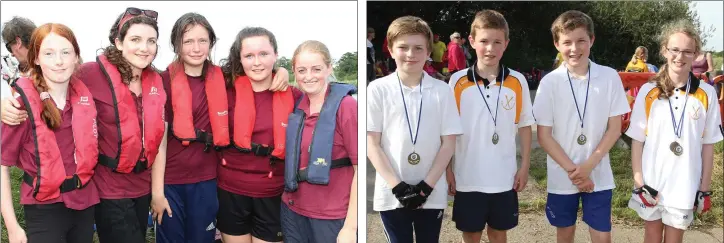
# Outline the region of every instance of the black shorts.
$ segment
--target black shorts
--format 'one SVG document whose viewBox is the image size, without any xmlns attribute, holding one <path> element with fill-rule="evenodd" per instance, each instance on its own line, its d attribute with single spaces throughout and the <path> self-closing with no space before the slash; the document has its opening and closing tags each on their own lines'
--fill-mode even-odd
<svg viewBox="0 0 724 243">
<path fill-rule="evenodd" d="M 217 218 L 217 229 L 224 234 L 236 236 L 250 234 L 254 237 L 269 242 L 279 242 L 283 240 L 281 226 L 280 212 L 281 208 L 281 195 L 272 197 L 262 198 L 249 197 L 229 192 L 217 187 L 219 207 Z"/>
<path fill-rule="evenodd" d="M 28 242 L 52 242 L 85 243 L 92 243 L 93 239 L 94 205 L 84 210 L 77 210 L 69 209 L 62 203 L 56 203 L 44 205 L 24 205 L 25 214 L 26 234 Z"/>
<path fill-rule="evenodd" d="M 99 240 L 103 243 L 146 243 L 146 237 L 151 198 L 151 194 L 135 198 L 113 199 L 101 199 L 95 210 L 95 219 Z"/>
<path fill-rule="evenodd" d="M 457 191 L 454 198 L 453 213 L 452 219 L 456 224 L 456 228 L 464 232 L 479 232 L 483 230 L 486 224 L 490 227 L 496 230 L 508 230 L 514 228 L 518 223 L 518 199 L 517 192 L 512 190 L 499 193 L 465 192 Z"/>
</svg>

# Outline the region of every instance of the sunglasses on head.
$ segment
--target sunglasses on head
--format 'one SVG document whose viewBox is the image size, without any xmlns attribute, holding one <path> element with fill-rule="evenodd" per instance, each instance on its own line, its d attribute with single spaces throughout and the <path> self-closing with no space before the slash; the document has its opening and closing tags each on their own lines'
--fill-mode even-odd
<svg viewBox="0 0 724 243">
<path fill-rule="evenodd" d="M 140 16 L 141 14 L 154 20 L 157 20 L 158 14 L 159 13 L 153 10 L 143 10 L 138 8 L 130 7 L 128 8 L 127 8 L 123 16 L 119 22 L 118 26 L 119 32 L 124 23 L 135 16 Z"/>
<path fill-rule="evenodd" d="M 153 10 L 145 10 L 133 7 L 130 7 L 126 9 L 126 15 L 137 16 L 142 14 L 155 20 L 156 20 L 158 16 L 158 12 L 157 12 Z"/>
</svg>

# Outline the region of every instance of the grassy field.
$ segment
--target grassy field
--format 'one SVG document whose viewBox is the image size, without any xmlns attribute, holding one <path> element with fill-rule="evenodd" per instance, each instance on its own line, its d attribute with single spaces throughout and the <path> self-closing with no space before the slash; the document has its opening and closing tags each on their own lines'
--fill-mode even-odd
<svg viewBox="0 0 724 243">
<path fill-rule="evenodd" d="M 632 210 L 628 208 L 628 204 L 633 186 L 633 180 L 631 166 L 630 149 L 613 148 L 610 153 L 611 165 L 614 176 L 616 187 L 613 192 L 612 207 L 612 211 L 614 222 L 628 224 L 642 224 L 642 222 L 636 213 Z M 712 211 L 701 216 L 697 216 L 692 226 L 697 227 L 724 226 L 723 218 L 724 196 L 724 169 L 723 165 L 724 161 L 724 142 L 720 142 L 715 145 L 714 167 L 711 187 L 714 193 L 712 197 Z M 545 190 L 546 186 L 546 154 L 541 148 L 537 148 L 532 151 L 530 175 L 534 178 L 536 183 Z M 545 206 L 545 192 L 543 192 L 541 197 L 537 197 L 532 200 L 521 203 L 521 211 L 543 210 Z"/>
<path fill-rule="evenodd" d="M 615 179 L 616 187 L 613 194 L 612 211 L 614 222 L 621 224 L 642 225 L 643 221 L 627 206 L 633 184 L 630 160 L 630 149 L 615 148 L 610 152 L 611 164 Z M 724 200 L 724 141 L 715 145 L 714 170 L 711 187 L 714 192 L 712 199 L 713 210 L 701 217 L 697 217 L 691 227 L 720 227 L 724 226 L 723 216 Z M 546 168 L 546 154 L 540 147 L 532 150 L 530 175 L 536 182 L 531 181 L 526 192 L 533 192 L 541 195 L 531 200 L 520 202 L 520 212 L 541 211 L 545 208 Z M 22 207 L 19 203 L 19 189 L 23 172 L 16 168 L 11 168 L 11 179 L 15 211 L 20 223 L 24 228 L 23 213 Z M 1 225 L 2 229 L 2 236 L 0 242 L 8 242 L 4 221 Z M 155 242 L 152 230 L 150 230 L 146 242 Z"/>
<path fill-rule="evenodd" d="M 19 197 L 20 183 L 22 183 L 22 176 L 23 172 L 19 169 L 15 167 L 11 167 L 11 182 L 12 186 L 13 202 L 16 216 L 18 219 L 20 225 L 25 229 L 24 215 L 24 211 L 22 207 L 19 203 Z M 0 237 L 0 242 L 9 242 L 6 228 L 3 219 L 0 225 L 2 233 Z M 152 228 L 147 235 L 147 243 L 155 243 L 155 236 Z M 97 234 L 94 237 L 94 242 L 98 243 Z"/>
</svg>

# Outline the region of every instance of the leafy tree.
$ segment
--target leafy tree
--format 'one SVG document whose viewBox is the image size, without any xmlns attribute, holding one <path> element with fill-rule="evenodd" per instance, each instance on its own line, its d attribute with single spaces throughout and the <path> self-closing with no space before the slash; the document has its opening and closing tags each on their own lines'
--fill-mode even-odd
<svg viewBox="0 0 724 243">
<path fill-rule="evenodd" d="M 286 58 L 286 57 L 281 56 L 277 61 L 277 65 L 280 67 L 283 67 L 288 70 L 289 77 L 289 81 L 291 82 L 295 82 L 295 76 L 294 78 L 292 67 L 291 60 Z"/>
<path fill-rule="evenodd" d="M 712 35 L 713 27 L 702 26 L 696 13 L 692 11 L 688 1 L 631 1 L 553 2 L 417 2 L 413 4 L 409 2 L 367 2 L 368 26 L 376 30 L 376 38 L 372 41 L 378 53 L 382 53 L 381 49 L 389 24 L 398 17 L 409 15 L 417 16 L 428 22 L 434 33 L 440 35 L 441 42 L 449 42 L 449 35 L 456 31 L 467 37 L 470 31 L 470 25 L 477 11 L 488 9 L 499 11 L 505 16 L 509 26 L 510 42 L 501 61 L 517 70 L 526 71 L 531 68 L 550 69 L 557 51 L 552 42 L 551 25 L 557 16 L 568 10 L 578 10 L 588 14 L 594 21 L 595 42 L 592 49 L 593 61 L 622 70 L 630 59 L 638 45 L 649 48 L 649 62 L 656 65 L 663 63 L 658 54 L 659 49 L 657 36 L 663 24 L 678 19 L 683 18 L 691 20 L 699 29 L 703 40 Z"/>
<path fill-rule="evenodd" d="M 357 80 L 358 71 L 357 66 L 358 68 L 358 56 L 357 52 L 348 52 L 343 54 L 341 58 L 335 62 L 334 71 L 335 75 L 339 81 L 352 80 Z"/>
</svg>

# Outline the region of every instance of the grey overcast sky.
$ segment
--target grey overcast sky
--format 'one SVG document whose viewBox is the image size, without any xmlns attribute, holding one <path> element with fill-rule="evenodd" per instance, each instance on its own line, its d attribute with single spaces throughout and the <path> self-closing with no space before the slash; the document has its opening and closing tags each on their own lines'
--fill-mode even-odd
<svg viewBox="0 0 724 243">
<path fill-rule="evenodd" d="M 707 45 L 703 48 L 706 50 L 720 51 L 724 50 L 724 1 L 696 1 L 692 2 L 694 11 L 698 13 L 701 23 L 705 26 L 713 26 L 715 29 L 713 35 L 707 41 Z"/>
<path fill-rule="evenodd" d="M 4 1 L 0 2 L 0 13 L 2 24 L 16 15 L 31 19 L 37 26 L 51 22 L 59 23 L 69 26 L 75 34 L 81 48 L 81 56 L 85 62 L 95 60 L 96 50 L 109 45 L 108 34 L 111 26 L 117 17 L 128 7 L 135 7 L 143 9 L 151 9 L 159 12 L 159 51 L 153 65 L 163 70 L 173 60 L 174 56 L 170 43 L 170 34 L 174 23 L 182 15 L 189 12 L 195 12 L 205 16 L 216 32 L 217 42 L 210 55 L 215 63 L 226 57 L 237 33 L 243 28 L 249 26 L 261 26 L 273 32 L 277 40 L 279 55 L 291 58 L 296 47 L 306 40 L 317 40 L 326 44 L 330 50 L 333 59 L 339 59 L 345 52 L 357 52 L 357 3 L 353 1 L 323 2 L 283 2 L 279 1 L 249 2 L 177 1 L 179 2 L 139 1 L 67 2 Z M 2 46 L 3 56 L 8 52 Z"/>
</svg>

